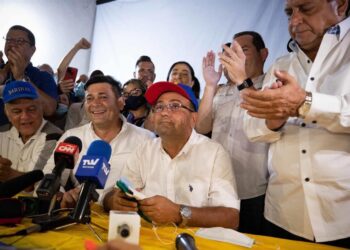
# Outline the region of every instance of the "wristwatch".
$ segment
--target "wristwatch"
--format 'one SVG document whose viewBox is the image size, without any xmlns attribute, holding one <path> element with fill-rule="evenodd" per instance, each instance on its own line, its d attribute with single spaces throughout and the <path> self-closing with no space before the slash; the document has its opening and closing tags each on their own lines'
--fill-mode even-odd
<svg viewBox="0 0 350 250">
<path fill-rule="evenodd" d="M 191 219 L 192 213 L 192 211 L 190 207 L 184 205 L 180 205 L 180 214 L 182 218 L 182 220 L 180 224 L 178 225 L 181 227 L 185 227 L 187 224 L 189 219 Z"/>
<path fill-rule="evenodd" d="M 242 83 L 238 85 L 237 84 L 237 89 L 240 91 L 246 88 L 248 88 L 252 86 L 253 86 L 254 83 L 253 82 L 250 78 L 247 78 L 247 79 L 242 82 L 244 83 Z"/>
<path fill-rule="evenodd" d="M 312 101 L 312 92 L 310 92 L 306 91 L 306 94 L 305 99 L 301 106 L 298 109 L 298 117 L 304 119 L 309 111 L 311 107 Z"/>
</svg>

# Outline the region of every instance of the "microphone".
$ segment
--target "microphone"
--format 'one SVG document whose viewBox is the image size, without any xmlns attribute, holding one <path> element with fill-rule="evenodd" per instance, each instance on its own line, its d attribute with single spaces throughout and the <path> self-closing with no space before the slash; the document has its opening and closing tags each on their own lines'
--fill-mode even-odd
<svg viewBox="0 0 350 250">
<path fill-rule="evenodd" d="M 44 177 L 43 172 L 40 170 L 33 170 L 22 175 L 11 179 L 7 181 L 0 184 L 0 198 L 9 198 L 13 196 L 39 181 Z"/>
<path fill-rule="evenodd" d="M 194 238 L 190 235 L 186 233 L 182 233 L 178 235 L 177 236 L 175 241 L 176 249 L 179 250 L 197 250 L 197 247 L 195 246 L 195 242 Z"/>
<path fill-rule="evenodd" d="M 54 229 L 58 229 L 72 225 L 77 224 L 72 218 L 68 216 L 65 216 L 54 220 L 46 221 L 48 222 L 43 222 L 25 229 L 19 231 L 14 234 L 8 236 L 21 236 L 28 235 L 35 232 L 43 232 Z"/>
<path fill-rule="evenodd" d="M 7 224 L 19 224 L 24 216 L 25 209 L 22 203 L 17 199 L 7 198 L 3 198 L 5 199 L 0 199 L 0 225 Z"/>
<path fill-rule="evenodd" d="M 43 213 L 43 211 L 47 210 L 48 206 L 43 200 L 39 200 L 37 197 L 21 196 L 17 198 L 4 198 L 0 199 L 0 225 L 7 224 L 19 224 L 23 217 L 37 215 Z"/>
<path fill-rule="evenodd" d="M 79 166 L 76 172 L 75 176 L 80 183 L 82 183 L 82 186 L 77 203 L 72 213 L 72 218 L 79 222 L 88 223 L 90 219 L 89 214 L 89 202 L 92 200 L 97 201 L 99 196 L 95 189 L 103 189 L 107 180 L 110 170 L 110 166 L 108 162 L 110 158 L 111 154 L 111 146 L 106 142 L 102 140 L 97 140 L 92 142 L 86 153 L 82 158 L 80 162 Z"/>
<path fill-rule="evenodd" d="M 82 143 L 79 138 L 74 136 L 69 136 L 64 141 L 59 143 L 54 152 L 54 158 L 55 166 L 51 174 L 46 174 L 43 180 L 40 184 L 36 192 L 39 198 L 46 200 L 51 200 L 54 195 L 58 192 L 60 185 L 60 181 L 62 173 L 65 169 L 73 169 L 76 161 L 78 158 L 82 147 Z"/>
</svg>

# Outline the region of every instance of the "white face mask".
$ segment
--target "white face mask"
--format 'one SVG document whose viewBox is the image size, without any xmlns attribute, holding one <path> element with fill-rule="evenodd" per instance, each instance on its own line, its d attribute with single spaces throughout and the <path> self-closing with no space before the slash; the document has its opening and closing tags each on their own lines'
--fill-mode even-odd
<svg viewBox="0 0 350 250">
<path fill-rule="evenodd" d="M 255 240 L 243 234 L 231 229 L 228 229 L 220 227 L 214 227 L 212 228 L 201 228 L 197 231 L 195 235 L 201 237 L 209 239 L 214 240 L 230 243 L 250 248 L 252 248 L 254 241 Z"/>
<path fill-rule="evenodd" d="M 59 103 L 57 108 L 56 110 L 56 114 L 58 115 L 62 115 L 66 113 L 67 113 L 68 109 L 68 106 L 64 104 L 60 103 Z"/>
<path fill-rule="evenodd" d="M 84 98 L 85 96 L 85 88 L 84 90 L 85 83 L 81 82 L 77 84 L 76 84 L 73 91 L 74 91 L 75 96 L 80 98 Z"/>
</svg>

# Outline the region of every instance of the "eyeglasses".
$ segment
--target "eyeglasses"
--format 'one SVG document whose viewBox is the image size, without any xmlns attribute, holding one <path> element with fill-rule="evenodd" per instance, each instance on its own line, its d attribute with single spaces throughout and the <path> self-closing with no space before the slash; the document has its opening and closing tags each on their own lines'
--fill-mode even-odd
<svg viewBox="0 0 350 250">
<path fill-rule="evenodd" d="M 127 97 L 126 98 L 130 96 L 140 96 L 142 93 L 142 89 L 138 88 L 134 89 L 129 92 L 123 92 L 123 97 Z"/>
<path fill-rule="evenodd" d="M 21 46 L 26 43 L 28 43 L 30 45 L 32 44 L 28 41 L 22 38 L 7 38 L 3 37 L 3 39 L 7 42 L 5 43 L 10 43 L 15 44 Z"/>
<path fill-rule="evenodd" d="M 152 111 L 155 113 L 159 113 L 163 111 L 166 107 L 166 109 L 172 111 L 170 112 L 175 112 L 181 109 L 181 108 L 191 111 L 189 112 L 193 112 L 195 111 L 188 107 L 187 107 L 181 103 L 175 102 L 171 102 L 167 104 L 159 103 L 155 104 L 152 108 Z"/>
</svg>

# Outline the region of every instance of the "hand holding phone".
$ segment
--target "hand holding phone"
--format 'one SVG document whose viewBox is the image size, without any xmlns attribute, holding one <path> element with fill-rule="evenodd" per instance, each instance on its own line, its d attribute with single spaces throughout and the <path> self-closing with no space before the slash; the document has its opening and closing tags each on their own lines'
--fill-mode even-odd
<svg viewBox="0 0 350 250">
<path fill-rule="evenodd" d="M 123 179 L 119 179 L 116 183 L 116 187 L 117 187 L 124 192 L 127 196 L 131 198 L 135 198 L 137 200 L 142 200 L 146 198 L 147 198 L 144 194 L 134 189 L 127 180 L 122 178 Z"/>
<path fill-rule="evenodd" d="M 73 67 L 68 67 L 67 69 L 63 80 L 72 80 L 74 83 L 76 80 L 78 69 Z"/>
<path fill-rule="evenodd" d="M 121 190 L 123 192 L 129 197 L 133 200 L 137 202 L 138 201 L 147 198 L 145 195 L 138 191 L 133 188 L 127 179 L 123 178 L 122 178 L 117 181 L 115 186 Z M 150 223 L 152 223 L 151 219 L 150 219 L 145 215 L 143 213 L 139 208 L 137 212 L 144 220 L 145 220 Z"/>
</svg>

